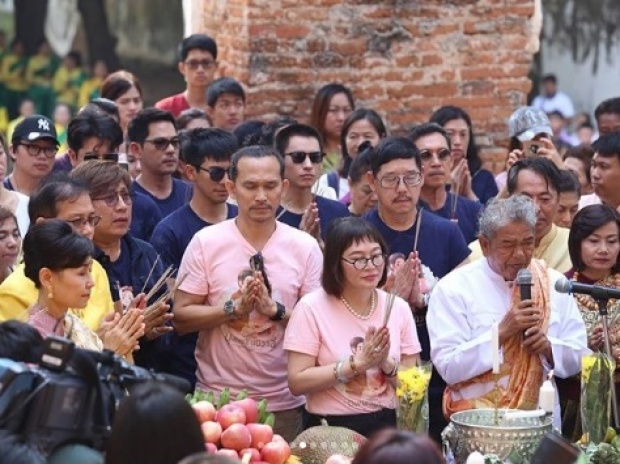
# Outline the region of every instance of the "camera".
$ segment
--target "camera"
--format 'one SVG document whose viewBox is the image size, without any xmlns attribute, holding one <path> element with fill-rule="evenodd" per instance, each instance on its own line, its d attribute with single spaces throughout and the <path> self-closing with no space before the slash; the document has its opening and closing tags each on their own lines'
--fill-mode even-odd
<svg viewBox="0 0 620 464">
<path fill-rule="evenodd" d="M 68 443 L 80 443 L 98 450 L 104 450 L 115 412 L 121 400 L 130 393 L 133 385 L 149 381 L 162 381 L 176 388 L 183 394 L 191 392 L 191 386 L 185 379 L 155 372 L 130 364 L 107 349 L 101 352 L 77 349 L 71 340 L 53 336 L 45 339 L 43 354 L 39 365 L 35 366 L 0 358 L 0 428 L 8 430 L 45 452 L 50 453 L 58 447 Z"/>
</svg>

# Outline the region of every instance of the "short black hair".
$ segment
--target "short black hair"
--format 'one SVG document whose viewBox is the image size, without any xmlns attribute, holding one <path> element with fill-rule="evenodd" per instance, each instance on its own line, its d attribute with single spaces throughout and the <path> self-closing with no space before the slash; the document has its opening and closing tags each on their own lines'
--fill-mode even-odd
<svg viewBox="0 0 620 464">
<path fill-rule="evenodd" d="M 449 149 L 451 149 L 451 141 L 450 137 L 446 131 L 442 126 L 437 123 L 433 122 L 420 124 L 410 131 L 409 138 L 415 146 L 417 141 L 421 138 L 432 134 L 437 133 L 443 136 L 447 144 Z"/>
<path fill-rule="evenodd" d="M 107 98 L 98 97 L 93 99 L 85 105 L 79 110 L 78 115 L 85 113 L 94 113 L 105 114 L 111 117 L 116 121 L 119 121 L 120 117 L 119 110 L 117 105 L 114 101 Z"/>
<path fill-rule="evenodd" d="M 370 158 L 372 151 L 372 146 L 368 146 L 368 147 L 360 151 L 357 156 L 352 162 L 350 168 L 348 172 L 348 177 L 353 184 L 356 184 L 362 180 L 362 178 L 366 176 L 367 172 L 371 170 Z"/>
<path fill-rule="evenodd" d="M 85 142 L 89 139 L 95 137 L 108 142 L 112 152 L 116 151 L 123 142 L 123 133 L 119 124 L 110 116 L 101 113 L 97 114 L 93 112 L 82 112 L 70 121 L 67 130 L 67 145 L 75 152 L 83 148 Z"/>
<path fill-rule="evenodd" d="M 421 160 L 419 151 L 413 144 L 409 138 L 403 137 L 386 137 L 380 141 L 378 145 L 373 150 L 370 156 L 371 169 L 375 177 L 382 166 L 392 161 L 399 159 L 413 159 L 417 167 L 421 170 Z"/>
<path fill-rule="evenodd" d="M 8 320 L 0 324 L 0 358 L 7 358 L 19 362 L 37 364 L 40 362 L 43 351 L 43 338 L 37 329 L 27 323 L 16 320 Z"/>
<path fill-rule="evenodd" d="M 584 240 L 601 227 L 611 222 L 615 222 L 620 231 L 620 216 L 616 210 L 609 205 L 599 204 L 587 206 L 578 211 L 573 220 L 570 230 L 568 241 L 569 252 L 574 269 L 580 272 L 584 270 L 585 266 L 581 254 L 581 245 Z M 620 271 L 620 254 L 612 269 L 615 274 Z"/>
<path fill-rule="evenodd" d="M 163 122 L 169 122 L 176 128 L 176 123 L 174 117 L 170 112 L 156 108 L 146 108 L 137 113 L 135 118 L 131 120 L 128 126 L 127 135 L 129 141 L 143 145 L 149 134 L 150 126 L 152 123 Z"/>
<path fill-rule="evenodd" d="M 509 169 L 507 176 L 507 182 L 506 184 L 508 192 L 511 195 L 515 193 L 517 186 L 519 173 L 524 170 L 532 171 L 544 178 L 548 188 L 549 186 L 557 193 L 559 193 L 560 185 L 560 171 L 554 163 L 546 158 L 538 157 L 533 157 L 531 158 L 525 158 L 518 161 Z"/>
<path fill-rule="evenodd" d="M 317 130 L 310 126 L 305 124 L 295 123 L 296 124 L 291 124 L 284 127 L 275 135 L 274 146 L 280 155 L 284 156 L 291 138 L 297 136 L 305 138 L 313 138 L 317 140 L 319 145 L 319 151 L 323 152 L 323 142 L 321 136 Z"/>
<path fill-rule="evenodd" d="M 176 121 L 176 126 L 179 131 L 186 128 L 189 123 L 194 120 L 202 119 L 208 122 L 211 127 L 212 125 L 212 121 L 208 114 L 202 110 L 198 108 L 190 108 L 183 111 L 177 116 Z"/>
<path fill-rule="evenodd" d="M 557 78 L 555 74 L 551 73 L 550 73 L 543 76 L 542 80 L 543 84 L 545 82 L 551 82 L 555 84 L 557 84 Z"/>
<path fill-rule="evenodd" d="M 207 90 L 207 105 L 212 108 L 214 107 L 221 96 L 225 94 L 231 94 L 242 99 L 245 104 L 246 96 L 242 86 L 238 81 L 230 77 L 222 77 L 213 81 L 209 86 Z"/>
<path fill-rule="evenodd" d="M 362 218 L 352 216 L 334 219 L 330 224 L 325 237 L 324 262 L 321 283 L 323 288 L 327 294 L 338 297 L 342 295 L 345 281 L 342 261 L 343 253 L 353 244 L 366 240 L 378 243 L 385 258 L 388 253 L 388 248 L 381 234 L 374 225 Z M 387 267 L 384 262 L 382 275 L 377 287 L 383 286 L 387 277 Z"/>
<path fill-rule="evenodd" d="M 577 177 L 572 171 L 568 170 L 560 170 L 559 184 L 558 193 L 577 193 L 580 197 L 581 193 L 581 186 Z"/>
<path fill-rule="evenodd" d="M 620 160 L 620 132 L 615 132 L 603 135 L 602 135 L 591 145 L 594 150 L 596 155 L 608 158 L 615 156 Z"/>
<path fill-rule="evenodd" d="M 61 271 L 65 269 L 80 268 L 94 253 L 94 245 L 89 239 L 82 235 L 73 231 L 72 227 L 67 222 L 57 219 L 51 219 L 41 223 L 32 225 L 24 238 L 23 247 L 24 273 L 34 284 L 37 289 L 41 287 L 39 273 L 41 269 L 47 268 L 53 271 Z"/>
<path fill-rule="evenodd" d="M 594 112 L 595 118 L 598 122 L 600 116 L 603 114 L 615 114 L 620 116 L 620 97 L 610 98 L 605 100 L 598 104 Z"/>
<path fill-rule="evenodd" d="M 254 145 L 255 146 L 242 147 L 233 154 L 229 170 L 229 179 L 234 182 L 237 178 L 239 173 L 238 169 L 238 165 L 241 159 L 248 157 L 249 158 L 258 158 L 275 157 L 280 166 L 280 175 L 281 179 L 284 179 L 284 171 L 285 167 L 283 157 L 277 152 L 276 148 L 264 146 Z"/>
<path fill-rule="evenodd" d="M 215 128 L 196 128 L 181 132 L 180 139 L 180 155 L 183 161 L 191 166 L 198 167 L 203 163 L 205 159 L 211 159 L 215 161 L 229 161 L 238 148 L 238 144 L 236 139 L 233 134 L 223 130 Z"/>
<path fill-rule="evenodd" d="M 270 147 L 274 145 L 275 136 L 278 131 L 285 127 L 289 125 L 298 123 L 298 121 L 289 116 L 285 115 L 284 116 L 280 116 L 266 123 L 263 127 L 260 134 L 257 138 L 252 140 L 253 143 L 248 144 L 271 146 Z"/>
<path fill-rule="evenodd" d="M 185 61 L 189 53 L 192 49 L 198 49 L 206 51 L 210 53 L 215 61 L 216 60 L 218 51 L 216 41 L 212 38 L 204 34 L 192 34 L 184 39 L 179 45 L 178 50 L 178 57 L 181 62 Z"/>
<path fill-rule="evenodd" d="M 262 131 L 266 123 L 259 120 L 246 120 L 233 129 L 233 133 L 237 139 L 239 146 L 243 146 L 256 145 L 261 136 Z"/>
<path fill-rule="evenodd" d="M 39 217 L 50 219 L 57 217 L 58 211 L 58 204 L 67 201 L 74 201 L 83 195 L 89 195 L 89 190 L 85 184 L 72 178 L 66 173 L 60 173 L 51 175 L 45 178 L 40 186 L 31 196 L 28 205 L 28 212 L 31 225 L 34 224 Z"/>
</svg>

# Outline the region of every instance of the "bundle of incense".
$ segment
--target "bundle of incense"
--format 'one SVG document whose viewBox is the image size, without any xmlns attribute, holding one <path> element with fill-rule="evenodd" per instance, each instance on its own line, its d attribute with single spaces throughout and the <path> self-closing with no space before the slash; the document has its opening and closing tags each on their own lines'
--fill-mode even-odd
<svg viewBox="0 0 620 464">
<path fill-rule="evenodd" d="M 452 210 L 451 211 L 450 219 L 455 220 L 457 219 L 456 212 L 457 212 L 458 196 L 459 183 L 457 182 L 455 191 L 453 194 Z"/>
<path fill-rule="evenodd" d="M 146 312 L 156 308 L 162 303 L 174 297 L 178 289 L 188 275 L 186 272 L 181 278 L 177 279 L 172 289 L 167 291 L 157 300 L 151 305 L 147 308 Z"/>
<path fill-rule="evenodd" d="M 154 262 L 145 281 L 140 293 L 144 293 L 146 289 L 146 287 L 160 259 L 160 255 L 158 253 L 156 259 Z"/>
<path fill-rule="evenodd" d="M 414 241 L 413 251 L 416 252 L 417 250 L 418 241 L 419 237 L 420 230 L 422 218 L 423 207 L 420 207 L 418 214 L 418 217 L 416 223 L 416 229 Z"/>
<path fill-rule="evenodd" d="M 383 326 L 383 327 L 387 326 L 392 310 L 396 295 L 394 293 L 390 292 L 386 294 L 386 310 L 384 315 Z"/>
<path fill-rule="evenodd" d="M 150 300 L 154 296 L 166 283 L 167 279 L 171 276 L 174 271 L 174 268 L 171 264 L 166 270 L 159 278 L 145 297 L 146 301 Z"/>
</svg>

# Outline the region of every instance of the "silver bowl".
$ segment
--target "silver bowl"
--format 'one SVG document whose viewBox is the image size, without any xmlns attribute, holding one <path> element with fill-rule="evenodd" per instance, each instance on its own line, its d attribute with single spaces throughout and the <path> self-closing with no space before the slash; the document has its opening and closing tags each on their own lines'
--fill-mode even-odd
<svg viewBox="0 0 620 464">
<path fill-rule="evenodd" d="M 504 461 L 513 453 L 518 453 L 522 458 L 529 460 L 534 453 L 543 437 L 552 430 L 552 416 L 548 416 L 510 419 L 505 418 L 506 412 L 518 412 L 517 410 L 501 409 L 498 412 L 499 421 L 496 427 L 495 422 L 495 409 L 475 409 L 454 413 L 451 417 L 451 423 L 441 432 L 445 450 L 452 453 L 456 463 L 465 463 L 468 457 L 472 452 L 477 451 L 483 454 L 494 454 Z"/>
</svg>

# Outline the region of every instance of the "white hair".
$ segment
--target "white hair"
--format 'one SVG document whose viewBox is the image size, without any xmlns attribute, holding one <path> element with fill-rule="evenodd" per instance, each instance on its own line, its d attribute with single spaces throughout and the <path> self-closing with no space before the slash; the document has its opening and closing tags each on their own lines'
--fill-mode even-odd
<svg viewBox="0 0 620 464">
<path fill-rule="evenodd" d="M 479 236 L 483 236 L 490 240 L 493 238 L 498 230 L 513 223 L 517 222 L 525 224 L 534 232 L 537 220 L 535 205 L 528 196 L 516 194 L 504 199 L 500 199 L 496 198 L 489 202 L 481 214 L 479 221 Z"/>
</svg>

